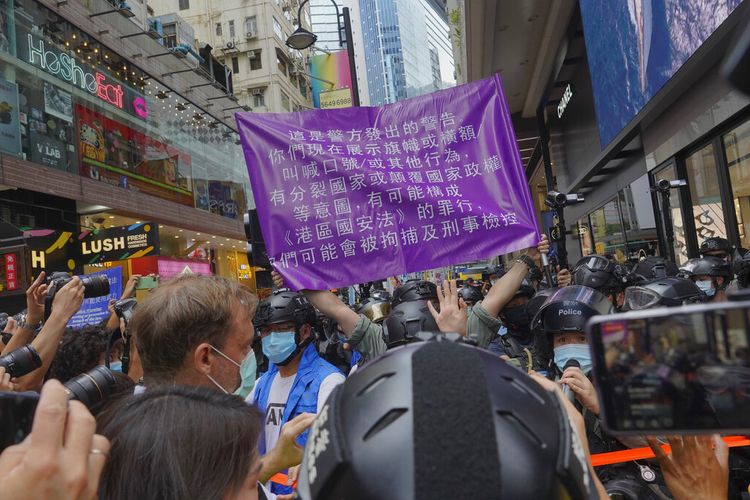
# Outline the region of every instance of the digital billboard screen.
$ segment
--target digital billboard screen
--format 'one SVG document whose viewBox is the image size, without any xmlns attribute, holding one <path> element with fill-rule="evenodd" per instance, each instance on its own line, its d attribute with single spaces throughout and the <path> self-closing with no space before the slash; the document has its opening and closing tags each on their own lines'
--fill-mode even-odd
<svg viewBox="0 0 750 500">
<path fill-rule="evenodd" d="M 581 0 L 580 4 L 602 149 L 606 147 L 706 40 L 726 19 L 742 0 L 625 0 L 619 1 Z"/>
</svg>

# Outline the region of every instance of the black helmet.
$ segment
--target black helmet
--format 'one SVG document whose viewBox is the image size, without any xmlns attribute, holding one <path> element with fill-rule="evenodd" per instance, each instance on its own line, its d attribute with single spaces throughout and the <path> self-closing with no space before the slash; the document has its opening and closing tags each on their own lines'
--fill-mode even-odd
<svg viewBox="0 0 750 500">
<path fill-rule="evenodd" d="M 596 290 L 585 286 L 577 285 L 571 285 L 558 290 L 547 299 L 536 314 L 532 322 L 532 329 L 540 328 L 547 334 L 562 332 L 574 332 L 585 333 L 586 322 L 593 316 L 611 314 L 615 311 L 609 298 Z"/>
<path fill-rule="evenodd" d="M 536 291 L 527 279 L 524 279 L 518 289 L 514 294 L 513 299 L 518 297 L 523 296 L 530 298 L 535 295 Z"/>
<path fill-rule="evenodd" d="M 468 304 L 475 304 L 483 300 L 484 296 L 479 288 L 472 286 L 465 286 L 457 290 L 461 298 L 463 298 L 464 302 Z"/>
<path fill-rule="evenodd" d="M 679 277 L 665 277 L 640 286 L 630 287 L 625 291 L 625 307 L 629 310 L 644 309 L 659 306 L 673 307 L 691 303 L 701 302 L 705 300 L 706 296 L 691 279 Z M 649 290 L 651 294 L 649 299 Z"/>
<path fill-rule="evenodd" d="M 544 277 L 542 270 L 538 267 L 536 266 L 532 266 L 534 267 L 530 268 L 528 273 L 527 278 L 530 281 L 541 281 L 545 278 Z"/>
<path fill-rule="evenodd" d="M 414 336 L 420 331 L 431 332 L 436 332 L 440 330 L 428 308 L 426 300 L 418 300 L 416 301 L 403 302 L 393 307 L 390 314 L 385 320 L 383 324 L 383 339 L 389 349 L 396 346 L 412 341 Z"/>
<path fill-rule="evenodd" d="M 384 290 L 377 289 L 372 291 L 371 290 L 370 297 L 371 298 L 378 301 L 385 301 L 390 302 L 391 298 L 391 297 L 390 293 Z"/>
<path fill-rule="evenodd" d="M 375 323 L 381 324 L 390 313 L 391 309 L 391 305 L 390 302 L 371 298 L 363 302 L 358 312 L 362 314 Z"/>
<path fill-rule="evenodd" d="M 690 278 L 704 275 L 714 277 L 721 277 L 725 278 L 724 284 L 727 286 L 733 277 L 732 267 L 729 263 L 718 257 L 706 256 L 707 257 L 696 258 L 688 260 L 684 265 L 680 267 L 680 275 Z"/>
<path fill-rule="evenodd" d="M 395 307 L 403 302 L 434 299 L 436 301 L 438 297 L 436 284 L 430 282 L 418 280 L 411 280 L 397 287 L 394 291 L 391 305 Z"/>
<path fill-rule="evenodd" d="M 649 256 L 636 264 L 633 268 L 629 277 L 630 284 L 641 284 L 669 276 L 677 276 L 679 272 L 678 267 L 672 262 L 660 256 Z"/>
<path fill-rule="evenodd" d="M 254 327 L 260 327 L 289 322 L 294 322 L 298 327 L 305 324 L 314 325 L 316 316 L 314 308 L 303 294 L 298 293 L 286 290 L 277 290 L 264 300 L 260 302 L 253 320 Z"/>
<path fill-rule="evenodd" d="M 552 288 L 548 288 L 537 291 L 530 299 L 527 305 L 527 310 L 529 315 L 533 318 L 537 313 L 541 307 L 549 297 L 559 290 L 561 288 L 554 287 Z M 533 321 L 531 326 L 534 326 Z"/>
<path fill-rule="evenodd" d="M 703 256 L 710 252 L 716 252 L 720 251 L 725 252 L 729 257 L 732 253 L 733 247 L 729 241 L 725 238 L 719 237 L 711 237 L 704 240 L 700 245 L 699 249 L 699 253 Z"/>
<path fill-rule="evenodd" d="M 623 266 L 601 255 L 590 255 L 579 260 L 573 269 L 572 274 L 572 282 L 573 284 L 586 286 L 597 290 L 606 295 L 615 294 L 621 291 L 625 287 L 627 274 Z"/>
<path fill-rule="evenodd" d="M 527 375 L 486 350 L 443 340 L 437 335 L 435 340 L 415 343 L 388 352 L 373 363 L 366 365 L 333 391 L 311 428 L 300 473 L 297 493 L 302 500 L 320 500 L 350 498 L 361 500 L 433 498 L 481 498 L 526 499 L 595 498 L 596 491 L 585 460 L 580 453 L 580 443 L 557 396 L 545 390 Z"/>
</svg>

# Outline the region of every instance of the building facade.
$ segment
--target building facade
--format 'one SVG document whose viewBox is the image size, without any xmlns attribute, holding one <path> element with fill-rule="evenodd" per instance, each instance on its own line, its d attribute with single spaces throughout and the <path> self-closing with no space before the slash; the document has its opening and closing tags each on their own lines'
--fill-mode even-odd
<svg viewBox="0 0 750 500">
<path fill-rule="evenodd" d="M 524 155 L 532 193 L 542 200 L 549 189 L 583 195 L 584 201 L 563 209 L 569 263 L 591 253 L 610 255 L 620 261 L 639 259 L 646 255 L 661 254 L 680 264 L 697 255 L 700 243 L 711 236 L 726 237 L 737 247 L 750 248 L 749 222 L 750 132 L 750 98 L 729 84 L 719 70 L 743 16 L 740 0 L 717 0 L 703 3 L 689 2 L 621 2 L 614 6 L 593 0 L 563 1 L 551 6 L 543 2 L 523 0 L 525 23 L 508 21 L 508 8 L 519 9 L 517 2 L 467 2 L 453 6 L 462 17 L 459 27 L 466 33 L 463 43 L 467 80 L 479 79 L 501 69 L 518 134 L 529 119 L 536 129 L 537 140 Z M 517 52 L 522 45 L 521 65 L 501 64 L 504 47 Z M 538 202 L 539 211 L 552 223 L 559 222 L 558 214 Z M 659 191 L 659 180 L 680 181 L 684 186 Z M 479 18 L 497 19 L 491 29 L 479 28 Z M 495 51 L 490 57 L 483 50 Z"/>
<path fill-rule="evenodd" d="M 370 2 L 360 2 L 364 46 L 367 57 L 366 69 L 371 102 L 374 106 L 390 103 L 455 85 L 452 51 L 447 16 L 443 3 L 430 0 L 375 0 Z"/>
<path fill-rule="evenodd" d="M 307 64 L 303 53 L 289 49 L 285 44 L 286 39 L 297 27 L 298 0 L 210 0 L 204 3 L 193 0 L 154 0 L 148 3 L 157 16 L 176 13 L 192 27 L 195 37 L 194 43 L 198 47 L 210 46 L 214 55 L 232 71 L 233 92 L 241 104 L 249 107 L 256 112 L 291 112 L 311 107 L 309 79 L 306 75 Z M 302 12 L 302 25 L 310 29 L 309 8 L 306 4 Z"/>
<path fill-rule="evenodd" d="M 3 0 L 0 4 L 0 215 L 6 241 L 15 241 L 24 246 L 17 257 L 27 264 L 26 280 L 8 280 L 8 269 L 0 270 L 0 297 L 22 293 L 29 278 L 42 270 L 82 273 L 119 263 L 125 280 L 134 269 L 159 274 L 159 260 L 171 259 L 173 266 L 239 278 L 249 277 L 242 216 L 252 202 L 247 172 L 233 118 L 239 105 L 222 84 L 198 66 L 198 60 L 166 46 L 161 36 L 131 22 L 132 14 L 103 0 L 67 1 Z M 96 240 L 93 246 L 75 243 L 110 233 L 119 235 Z M 124 232 L 134 247 L 120 247 Z M 140 257 L 156 259 L 151 262 L 138 261 Z M 56 237 L 48 245 L 42 240 Z M 165 270 L 164 277 L 174 274 Z"/>
</svg>

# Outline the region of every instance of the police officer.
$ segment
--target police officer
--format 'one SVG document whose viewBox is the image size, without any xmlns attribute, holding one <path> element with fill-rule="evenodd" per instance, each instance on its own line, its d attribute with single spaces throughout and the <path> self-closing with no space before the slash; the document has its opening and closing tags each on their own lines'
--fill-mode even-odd
<svg viewBox="0 0 750 500">
<path fill-rule="evenodd" d="M 638 286 L 632 286 L 625 289 L 623 311 L 647 309 L 657 307 L 675 307 L 683 305 L 702 302 L 706 301 L 706 296 L 692 280 L 681 277 L 666 277 Z"/>
<path fill-rule="evenodd" d="M 626 277 L 627 273 L 623 266 L 601 255 L 589 255 L 579 260 L 572 270 L 572 284 L 587 286 L 594 289 L 609 297 L 616 309 L 618 309 L 622 306 L 623 294 L 627 281 Z"/>
<path fill-rule="evenodd" d="M 631 271 L 628 277 L 628 283 L 634 285 L 644 284 L 654 280 L 670 276 L 677 276 L 679 272 L 677 265 L 661 256 L 649 256 L 636 264 Z"/>
<path fill-rule="evenodd" d="M 699 252 L 702 257 L 715 257 L 723 260 L 726 262 L 731 264 L 733 257 L 734 247 L 726 238 L 718 237 L 711 237 L 704 240 L 700 245 Z"/>
<path fill-rule="evenodd" d="M 703 292 L 707 296 L 708 300 L 718 302 L 727 300 L 725 291 L 733 278 L 733 274 L 731 266 L 725 259 L 718 257 L 709 257 L 696 258 L 688 260 L 680 269 L 681 273 L 692 280 Z"/>
<path fill-rule="evenodd" d="M 265 414 L 265 432 L 260 444 L 260 453 L 264 454 L 275 446 L 283 425 L 296 416 L 303 413 L 317 413 L 335 387 L 344 381 L 344 376 L 332 365 L 321 358 L 312 342 L 315 311 L 305 296 L 291 291 L 279 290 L 260 303 L 253 322 L 261 339 L 263 352 L 270 362 L 268 371 L 259 378 L 248 399 Z M 292 488 L 274 483 L 271 490 L 279 495 L 292 493 Z M 304 433 L 298 442 L 304 446 L 307 437 Z"/>
</svg>

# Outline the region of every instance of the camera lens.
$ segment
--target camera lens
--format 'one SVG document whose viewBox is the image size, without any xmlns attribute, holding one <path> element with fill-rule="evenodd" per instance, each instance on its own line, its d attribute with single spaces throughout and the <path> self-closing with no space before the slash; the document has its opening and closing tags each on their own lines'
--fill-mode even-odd
<svg viewBox="0 0 750 500">
<path fill-rule="evenodd" d="M 88 372 L 70 380 L 64 384 L 69 394 L 70 399 L 79 401 L 89 408 L 105 399 L 111 394 L 116 383 L 116 379 L 110 370 L 103 366 L 98 366 Z"/>
<path fill-rule="evenodd" d="M 84 298 L 92 298 L 104 296 L 110 294 L 110 288 L 108 279 L 106 276 L 98 275 L 94 275 L 90 276 L 86 276 L 80 277 L 84 286 Z"/>
<path fill-rule="evenodd" d="M 42 366 L 42 361 L 37 351 L 30 345 L 26 345 L 0 358 L 0 366 L 5 367 L 6 372 L 12 377 L 19 377 L 27 374 Z"/>
<path fill-rule="evenodd" d="M 658 187 L 663 190 L 666 190 L 670 188 L 670 181 L 667 179 L 662 179 L 658 181 Z"/>
</svg>

